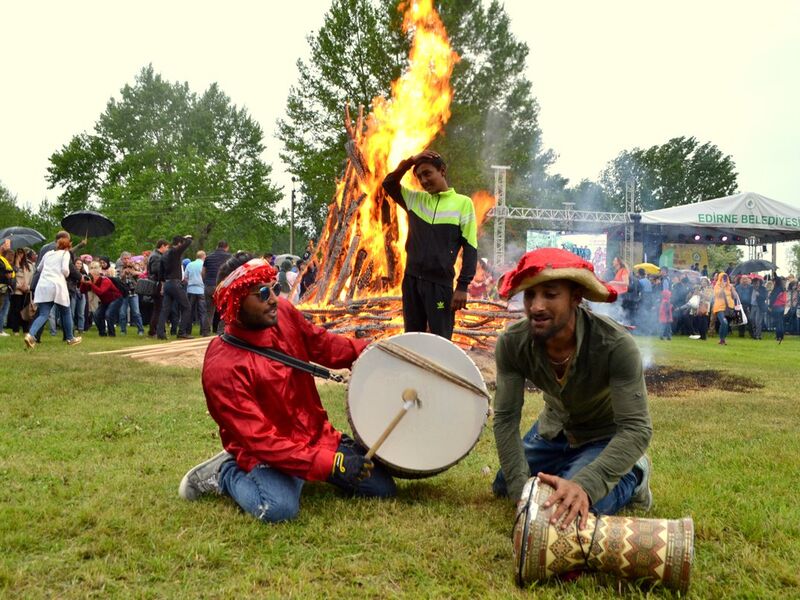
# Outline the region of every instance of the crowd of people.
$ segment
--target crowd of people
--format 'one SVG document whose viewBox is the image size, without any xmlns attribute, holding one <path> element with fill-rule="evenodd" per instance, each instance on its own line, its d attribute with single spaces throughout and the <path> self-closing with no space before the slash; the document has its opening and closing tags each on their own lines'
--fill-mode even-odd
<svg viewBox="0 0 800 600">
<path fill-rule="evenodd" d="M 710 331 L 715 331 L 721 345 L 727 345 L 728 335 L 735 329 L 741 338 L 747 334 L 754 339 L 761 340 L 764 331 L 774 331 L 777 342 L 781 343 L 786 332 L 800 335 L 800 292 L 797 279 L 792 275 L 786 278 L 771 274 L 765 278 L 755 273 L 730 276 L 732 265 L 725 271 L 713 272 L 710 277 L 702 275 L 703 271 L 692 269 L 695 275 L 671 274 L 669 269 L 663 267 L 658 274 L 649 275 L 641 268 L 635 273 L 617 256 L 613 262 L 614 276 L 611 282 L 620 295 L 616 317 L 641 335 L 658 335 L 663 340 L 670 340 L 673 335 L 684 335 L 693 339 L 706 340 Z"/>
<path fill-rule="evenodd" d="M 223 325 L 212 300 L 219 268 L 232 254 L 223 239 L 211 253 L 200 250 L 188 257 L 192 236 L 175 236 L 172 241 L 159 240 L 154 248 L 135 255 L 125 250 L 114 262 L 108 257 L 79 253 L 65 230 L 38 252 L 29 248 L 10 249 L 8 241 L 0 241 L 0 337 L 22 334 L 29 348 L 40 342 L 45 328 L 55 337 L 60 327 L 62 339 L 72 346 L 81 342 L 83 334 L 94 327 L 100 337 L 126 335 L 129 327 L 144 337 L 190 339 L 194 326 L 201 337 L 223 332 Z M 607 273 L 608 282 L 619 293 L 619 300 L 608 310 L 637 335 L 656 336 L 665 341 L 680 335 L 704 341 L 714 331 L 724 346 L 731 331 L 760 340 L 766 330 L 774 333 L 780 343 L 786 333 L 800 334 L 800 289 L 796 278 L 754 274 L 729 276 L 732 265 L 725 271 L 708 273 L 707 268 L 692 268 L 691 276 L 664 268 L 657 274 L 648 274 L 641 268 L 635 272 L 619 257 L 614 257 Z M 316 268 L 312 258 L 315 242 L 311 239 L 301 258 L 264 256 L 278 271 L 276 290 L 295 304 L 314 280 Z M 480 259 L 467 293 L 470 300 L 497 299 L 499 280 L 486 259 Z"/>
<path fill-rule="evenodd" d="M 171 242 L 161 238 L 152 250 L 146 250 L 137 255 L 124 250 L 117 259 L 78 253 L 84 241 L 74 246 L 69 232 L 59 231 L 54 241 L 37 251 L 28 247 L 11 250 L 10 240 L 0 240 L 0 337 L 22 336 L 27 347 L 34 348 L 47 330 L 51 336 L 60 336 L 69 345 L 79 344 L 86 332 L 94 328 L 100 337 L 115 337 L 135 328 L 138 335 L 167 340 L 169 335 L 179 339 L 191 339 L 194 326 L 199 326 L 198 334 L 204 336 L 222 332 L 224 327 L 212 300 L 219 268 L 232 256 L 227 241 L 221 240 L 213 252 L 198 251 L 188 257 L 192 236 L 175 236 Z M 315 264 L 308 269 L 299 286 L 294 284 L 305 262 L 310 259 L 314 241 L 310 240 L 303 257 L 297 261 L 285 257 L 278 266 L 280 295 L 296 301 L 315 276 Z M 265 257 L 274 265 L 276 257 L 268 253 Z"/>
</svg>

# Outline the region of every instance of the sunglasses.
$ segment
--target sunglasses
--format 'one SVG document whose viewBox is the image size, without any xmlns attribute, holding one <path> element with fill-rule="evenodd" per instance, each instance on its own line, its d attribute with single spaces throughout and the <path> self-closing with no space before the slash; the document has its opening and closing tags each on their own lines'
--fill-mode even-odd
<svg viewBox="0 0 800 600">
<path fill-rule="evenodd" d="M 281 291 L 279 282 L 271 285 L 267 285 L 260 287 L 257 293 L 259 296 L 261 301 L 263 302 L 267 301 L 270 297 L 271 293 L 278 297 Z"/>
</svg>

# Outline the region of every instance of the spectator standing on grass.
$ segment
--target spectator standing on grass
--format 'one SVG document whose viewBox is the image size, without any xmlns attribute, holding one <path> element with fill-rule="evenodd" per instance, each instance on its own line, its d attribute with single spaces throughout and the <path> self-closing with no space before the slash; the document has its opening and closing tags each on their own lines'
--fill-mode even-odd
<svg viewBox="0 0 800 600">
<path fill-rule="evenodd" d="M 24 308 L 30 304 L 32 295 L 30 290 L 30 286 L 33 275 L 34 263 L 29 260 L 27 254 L 28 249 L 18 248 L 14 254 L 13 265 L 15 272 L 16 285 L 13 293 L 11 297 L 9 317 L 8 318 L 8 327 L 11 328 L 14 335 L 19 335 L 20 327 L 23 333 L 28 333 L 29 329 L 30 321 L 24 320 L 21 313 Z"/>
<path fill-rule="evenodd" d="M 13 254 L 10 249 L 10 239 L 0 240 L 0 337 L 8 337 L 8 334 L 3 330 L 6 324 L 7 316 L 10 310 L 11 298 L 16 282 L 16 278 L 15 270 L 13 266 Z M 11 253 L 9 261 L 8 253 Z"/>
<path fill-rule="evenodd" d="M 159 239 L 154 250 L 148 258 L 147 268 L 148 278 L 152 281 L 156 282 L 156 290 L 152 298 L 152 309 L 149 324 L 148 337 L 156 337 L 163 301 L 163 292 L 164 282 L 161 267 L 161 263 L 164 253 L 169 249 L 169 243 L 163 239 Z"/>
<path fill-rule="evenodd" d="M 762 340 L 762 330 L 767 309 L 768 292 L 763 284 L 763 279 L 759 276 L 754 276 L 752 285 L 753 287 L 751 294 L 751 334 L 754 340 Z"/>
<path fill-rule="evenodd" d="M 776 277 L 772 291 L 770 292 L 769 301 L 770 310 L 774 323 L 776 340 L 780 345 L 784 338 L 784 317 L 787 307 L 787 294 L 784 285 L 784 277 Z"/>
<path fill-rule="evenodd" d="M 74 264 L 79 276 L 75 295 L 71 297 L 71 310 L 73 318 L 73 322 L 79 334 L 85 332 L 86 324 L 85 316 L 87 303 L 87 295 L 85 289 L 85 285 L 90 279 L 88 271 L 85 266 L 82 258 L 76 258 Z"/>
<path fill-rule="evenodd" d="M 206 310 L 206 321 L 210 331 L 221 334 L 224 329 L 224 323 L 220 322 L 220 316 L 216 309 L 213 297 L 216 286 L 217 275 L 221 266 L 231 258 L 228 242 L 220 239 L 215 250 L 206 256 L 201 273 L 203 279 Z"/>
<path fill-rule="evenodd" d="M 115 322 L 122 297 L 122 293 L 109 277 L 104 274 L 101 260 L 91 263 L 90 270 L 90 280 L 89 285 L 91 289 L 97 296 L 99 303 L 94 315 L 94 320 L 101 337 L 116 337 Z"/>
<path fill-rule="evenodd" d="M 333 427 L 322 405 L 312 376 L 217 337 L 211 341 L 205 355 L 202 378 L 209 413 L 218 425 L 223 451 L 187 472 L 179 485 L 179 495 L 186 500 L 196 500 L 205 494 L 228 495 L 243 511 L 266 523 L 290 520 L 298 515 L 302 489 L 306 481 L 327 481 L 349 496 L 390 497 L 396 494 L 395 483 L 384 468 L 365 458 L 366 449 Z M 272 348 L 303 361 L 313 361 L 331 368 L 349 368 L 369 342 L 332 334 L 311 324 L 287 301 L 275 295 L 276 271 L 263 259 L 240 253 L 219 270 L 220 283 L 214 300 L 226 323 L 225 332 L 253 346 Z"/>
<path fill-rule="evenodd" d="M 130 318 L 131 323 L 137 327 L 138 336 L 144 336 L 144 328 L 139 303 L 139 297 L 136 293 L 136 282 L 140 276 L 140 272 L 133 260 L 130 252 L 125 251 L 121 255 L 120 259 L 119 278 L 124 290 L 121 300 L 118 307 L 118 320 L 121 334 L 126 335 L 127 331 L 128 319 Z"/>
<path fill-rule="evenodd" d="M 720 345 L 727 345 L 726 338 L 729 332 L 730 327 L 727 313 L 734 308 L 735 304 L 733 296 L 733 287 L 730 283 L 728 273 L 722 272 L 717 275 L 714 287 L 713 296 L 714 300 L 712 309 L 713 319 L 717 326 Z"/>
<path fill-rule="evenodd" d="M 72 260 L 70 252 L 71 242 L 69 235 L 58 239 L 55 250 L 50 251 L 42 256 L 38 267 L 39 277 L 34 296 L 34 302 L 37 306 L 37 314 L 29 331 L 24 338 L 26 346 L 33 349 L 36 344 L 36 335 L 41 331 L 48 319 L 49 314 L 54 307 L 59 312 L 66 341 L 70 345 L 75 345 L 81 342 L 82 338 L 73 336 L 72 319 L 69 308 L 70 307 L 69 292 L 66 279 L 70 274 L 70 267 Z"/>
<path fill-rule="evenodd" d="M 738 284 L 734 286 L 739 297 L 744 314 L 749 324 L 747 325 L 742 324 L 738 326 L 738 333 L 740 338 L 745 337 L 745 331 L 751 322 L 751 315 L 752 293 L 753 290 L 750 277 L 743 275 L 739 278 Z"/>
<path fill-rule="evenodd" d="M 210 327 L 207 318 L 207 312 L 205 302 L 205 290 L 202 272 L 206 254 L 203 250 L 199 250 L 196 254 L 196 259 L 188 264 L 185 268 L 185 272 L 187 283 L 187 294 L 189 301 L 189 310 L 193 318 L 196 313 L 200 326 L 200 335 L 206 338 L 210 333 Z"/>
<path fill-rule="evenodd" d="M 790 333 L 796 334 L 800 333 L 800 314 L 798 314 L 798 308 L 800 308 L 800 292 L 798 288 L 798 281 L 794 280 L 790 280 L 787 286 L 787 302 L 788 312 L 786 315 L 786 325 Z"/>
<path fill-rule="evenodd" d="M 161 259 L 161 271 L 163 275 L 164 283 L 163 303 L 161 309 L 158 322 L 157 335 L 159 339 L 166 340 L 166 323 L 173 305 L 177 305 L 181 313 L 181 319 L 177 337 L 181 339 L 192 339 L 191 332 L 191 315 L 188 298 L 182 284 L 183 277 L 182 270 L 182 255 L 192 243 L 192 235 L 181 236 L 173 236 L 172 244 Z"/>
</svg>

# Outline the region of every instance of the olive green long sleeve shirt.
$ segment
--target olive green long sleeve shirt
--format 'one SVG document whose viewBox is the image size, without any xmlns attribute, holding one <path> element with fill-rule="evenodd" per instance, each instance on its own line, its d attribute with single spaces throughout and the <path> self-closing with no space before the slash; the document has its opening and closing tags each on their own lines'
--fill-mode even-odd
<svg viewBox="0 0 800 600">
<path fill-rule="evenodd" d="M 652 430 L 640 353 L 631 334 L 613 320 L 579 306 L 577 310 L 576 333 L 577 342 L 576 353 L 561 385 L 557 381 L 543 344 L 534 344 L 528 320 L 523 319 L 512 324 L 500 335 L 496 347 L 497 385 L 493 426 L 498 454 L 511 499 L 517 501 L 530 474 L 519 431 L 526 378 L 543 391 L 545 407 L 538 417 L 540 436 L 551 440 L 563 430 L 571 446 L 577 447 L 589 442 L 610 438 L 609 443 L 596 459 L 577 473 L 573 479 L 585 490 L 592 502 L 602 499 L 633 466 L 646 450 L 652 435 Z"/>
</svg>

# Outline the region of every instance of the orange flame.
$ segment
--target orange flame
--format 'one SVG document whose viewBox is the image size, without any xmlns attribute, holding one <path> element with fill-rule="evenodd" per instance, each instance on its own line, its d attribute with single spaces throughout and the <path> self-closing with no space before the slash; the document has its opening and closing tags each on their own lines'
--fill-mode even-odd
<svg viewBox="0 0 800 600">
<path fill-rule="evenodd" d="M 492 194 L 485 190 L 479 190 L 471 196 L 474 205 L 476 216 L 476 221 L 478 225 L 478 231 L 480 234 L 481 228 L 487 217 L 488 212 L 496 205 L 496 199 Z"/>
</svg>

